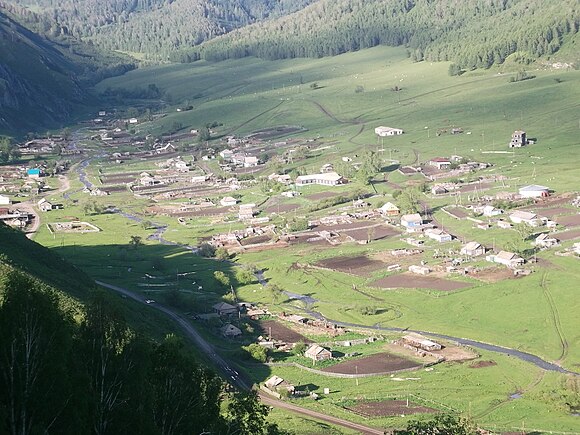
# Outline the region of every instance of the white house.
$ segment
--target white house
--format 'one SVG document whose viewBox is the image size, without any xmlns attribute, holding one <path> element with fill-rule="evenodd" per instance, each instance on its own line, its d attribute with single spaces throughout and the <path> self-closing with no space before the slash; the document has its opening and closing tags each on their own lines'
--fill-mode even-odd
<svg viewBox="0 0 580 435">
<path fill-rule="evenodd" d="M 559 241 L 555 237 L 551 236 L 547 233 L 543 233 L 539 235 L 535 238 L 534 244 L 535 246 L 544 248 L 548 248 L 559 245 Z"/>
<path fill-rule="evenodd" d="M 494 206 L 490 205 L 485 205 L 482 210 L 482 214 L 487 217 L 491 217 L 499 215 L 503 213 L 503 210 L 495 208 Z"/>
<path fill-rule="evenodd" d="M 515 224 L 524 223 L 534 227 L 540 225 L 541 221 L 535 213 L 520 210 L 516 210 L 509 215 L 510 220 Z"/>
<path fill-rule="evenodd" d="M 502 264 L 511 268 L 516 267 L 522 265 L 525 261 L 524 259 L 518 256 L 514 253 L 506 251 L 500 251 L 498 254 L 486 256 L 486 260 L 488 261 L 500 264 Z"/>
<path fill-rule="evenodd" d="M 2 195 L 0 195 L 0 205 L 9 205 L 11 204 L 11 200 L 8 196 Z"/>
<path fill-rule="evenodd" d="M 335 172 L 330 172 L 326 173 L 298 176 L 296 179 L 295 183 L 297 187 L 312 184 L 320 185 L 333 186 L 343 184 L 345 180 L 342 176 Z"/>
<path fill-rule="evenodd" d="M 387 202 L 381 207 L 377 210 L 383 215 L 388 216 L 396 216 L 400 214 L 400 210 L 397 206 L 390 202 Z"/>
<path fill-rule="evenodd" d="M 401 135 L 405 132 L 401 129 L 382 126 L 380 126 L 375 128 L 375 134 L 376 134 L 380 137 L 393 136 L 397 135 Z"/>
<path fill-rule="evenodd" d="M 545 186 L 537 185 L 528 185 L 520 188 L 518 192 L 522 197 L 527 198 L 536 198 L 545 197 L 549 196 L 549 188 Z"/>
<path fill-rule="evenodd" d="M 432 159 L 427 163 L 431 166 L 436 166 L 439 170 L 448 169 L 451 165 L 452 162 L 447 158 L 440 157 L 436 157 Z"/>
<path fill-rule="evenodd" d="M 428 237 L 441 243 L 446 242 L 448 242 L 452 240 L 452 235 L 440 229 L 435 228 L 433 229 L 427 229 L 424 234 Z"/>
<path fill-rule="evenodd" d="M 462 247 L 459 254 L 473 257 L 478 256 L 485 254 L 485 247 L 479 243 L 474 241 L 470 242 L 469 242 Z"/>
<path fill-rule="evenodd" d="M 318 361 L 330 359 L 332 358 L 332 352 L 317 344 L 313 344 L 306 350 L 305 355 L 306 357 L 310 358 L 314 361 Z"/>
<path fill-rule="evenodd" d="M 416 214 L 407 214 L 402 216 L 401 219 L 401 225 L 408 229 L 411 229 L 416 228 L 421 226 L 423 222 L 423 220 L 419 214 L 415 213 Z"/>
</svg>

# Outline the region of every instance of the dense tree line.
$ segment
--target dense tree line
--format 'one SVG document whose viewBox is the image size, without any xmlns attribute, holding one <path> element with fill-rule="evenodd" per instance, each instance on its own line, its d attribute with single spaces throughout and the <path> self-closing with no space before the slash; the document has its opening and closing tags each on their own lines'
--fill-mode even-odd
<svg viewBox="0 0 580 435">
<path fill-rule="evenodd" d="M 580 26 L 580 9 L 576 0 L 563 0 L 559 2 L 546 2 L 539 0 L 467 0 L 463 1 L 435 0 L 322 0 L 290 16 L 240 29 L 215 39 L 188 53 L 181 53 L 181 61 L 203 58 L 210 60 L 254 56 L 269 59 L 330 56 L 382 44 L 395 46 L 406 45 L 412 58 L 417 61 L 424 60 L 438 61 L 453 60 L 462 68 L 484 68 L 503 61 L 511 54 L 520 52 L 530 59 L 552 54 L 559 49 L 567 35 L 577 33 Z"/>
<path fill-rule="evenodd" d="M 217 36 L 258 21 L 284 15 L 302 8 L 314 0 L 124 0 L 90 0 L 80 2 L 76 0 L 12 0 L 23 6 L 40 6 L 44 13 L 37 14 L 35 19 L 39 21 L 46 32 L 71 35 L 94 43 L 103 48 L 127 52 L 144 53 L 149 59 L 164 60 L 174 51 L 182 47 L 191 47 Z"/>
<path fill-rule="evenodd" d="M 258 402 L 255 394 L 225 394 L 223 382 L 217 375 L 198 364 L 178 337 L 169 336 L 160 343 L 151 342 L 128 327 L 120 310 L 104 293 L 94 293 L 84 307 L 44 284 L 8 266 L 0 264 L 0 388 L 0 434 L 29 434 L 44 433 L 73 434 L 107 434 L 128 433 L 151 434 L 191 434 L 196 433 L 248 434 L 277 433 L 276 427 L 266 424 L 267 408 Z"/>
</svg>

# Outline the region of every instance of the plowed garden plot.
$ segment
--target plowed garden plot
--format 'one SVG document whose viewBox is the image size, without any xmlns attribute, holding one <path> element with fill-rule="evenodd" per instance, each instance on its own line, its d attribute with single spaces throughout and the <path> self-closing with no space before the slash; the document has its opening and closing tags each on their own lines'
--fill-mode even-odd
<svg viewBox="0 0 580 435">
<path fill-rule="evenodd" d="M 467 217 L 468 215 L 468 213 L 463 210 L 459 208 L 454 207 L 452 208 L 446 208 L 445 211 L 446 211 L 450 214 L 459 219 L 463 219 Z"/>
<path fill-rule="evenodd" d="M 453 281 L 435 277 L 418 275 L 409 273 L 403 273 L 386 277 L 371 283 L 370 286 L 384 288 L 418 288 L 431 289 L 445 291 L 452 291 L 472 286 L 472 284 L 465 282 Z"/>
<path fill-rule="evenodd" d="M 272 339 L 277 340 L 281 340 L 288 343 L 298 343 L 296 342 L 312 343 L 312 341 L 301 334 L 293 330 L 274 320 L 260 321 L 260 328 L 263 334 L 270 335 Z"/>
<path fill-rule="evenodd" d="M 271 236 L 267 234 L 263 235 L 245 238 L 240 241 L 241 246 L 247 246 L 257 244 L 265 243 L 271 240 Z"/>
<path fill-rule="evenodd" d="M 183 212 L 178 215 L 183 216 L 213 216 L 217 215 L 226 214 L 230 212 L 230 207 L 219 207 L 217 208 L 210 207 L 206 208 L 189 212 Z"/>
<path fill-rule="evenodd" d="M 369 273 L 380 269 L 387 266 L 381 261 L 371 259 L 365 256 L 359 256 L 357 257 L 336 257 L 323 260 L 316 263 L 316 266 L 347 273 L 353 273 L 359 275 L 365 275 Z"/>
<path fill-rule="evenodd" d="M 271 205 L 264 210 L 268 213 L 283 213 L 295 210 L 299 208 L 300 208 L 300 204 L 279 204 L 275 205 Z"/>
<path fill-rule="evenodd" d="M 572 240 L 579 238 L 580 238 L 580 230 L 570 230 L 572 231 L 567 231 L 559 233 L 558 232 L 555 236 L 556 238 L 563 241 Z"/>
<path fill-rule="evenodd" d="M 567 214 L 570 214 L 572 210 L 567 208 L 559 207 L 556 208 L 542 209 L 537 210 L 539 215 L 546 217 L 551 218 L 555 216 Z"/>
<path fill-rule="evenodd" d="M 580 214 L 575 214 L 575 215 L 559 217 L 555 219 L 557 223 L 563 225 L 567 227 L 575 227 L 580 226 Z"/>
<path fill-rule="evenodd" d="M 514 275 L 513 271 L 505 267 L 489 267 L 470 274 L 472 277 L 487 283 L 493 283 L 505 280 L 506 279 L 514 279 L 519 277 Z"/>
<path fill-rule="evenodd" d="M 377 240 L 381 240 L 392 236 L 399 233 L 389 228 L 384 226 L 380 226 L 376 227 L 371 227 L 363 228 L 355 230 L 345 230 L 340 232 L 347 235 L 358 241 Z"/>
<path fill-rule="evenodd" d="M 306 233 L 296 234 L 294 238 L 288 241 L 289 244 L 293 245 L 301 243 L 307 243 L 315 245 L 324 245 L 328 246 L 329 244 L 327 240 L 319 237 L 318 233 L 314 232 L 310 232 Z"/>
<path fill-rule="evenodd" d="M 386 373 L 401 370 L 417 368 L 421 367 L 421 364 L 406 358 L 384 352 L 354 360 L 347 361 L 321 369 L 326 372 L 345 374 L 367 374 Z"/>
<path fill-rule="evenodd" d="M 462 186 L 457 190 L 461 193 L 471 192 L 485 190 L 490 188 L 494 186 L 490 183 L 473 183 L 475 184 L 470 184 Z"/>
<path fill-rule="evenodd" d="M 437 410 L 409 402 L 408 404 L 406 400 L 385 400 L 387 401 L 373 402 L 361 402 L 354 406 L 345 408 L 367 417 L 384 417 L 404 415 L 410 415 L 420 413 L 435 413 Z"/>
<path fill-rule="evenodd" d="M 476 361 L 469 364 L 469 368 L 475 368 L 475 369 L 479 368 L 483 368 L 488 367 L 495 366 L 498 364 L 494 361 L 489 360 L 485 361 Z"/>
</svg>

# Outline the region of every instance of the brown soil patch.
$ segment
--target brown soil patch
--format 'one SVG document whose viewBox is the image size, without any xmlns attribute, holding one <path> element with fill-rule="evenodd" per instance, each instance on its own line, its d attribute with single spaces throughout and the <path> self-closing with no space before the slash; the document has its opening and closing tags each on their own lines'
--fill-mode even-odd
<svg viewBox="0 0 580 435">
<path fill-rule="evenodd" d="M 301 334 L 293 330 L 274 320 L 267 320 L 259 322 L 259 326 L 263 334 L 270 335 L 273 340 L 279 340 L 283 341 L 287 343 L 298 343 L 296 342 L 312 343 L 312 341 Z"/>
<path fill-rule="evenodd" d="M 431 352 L 437 356 L 445 359 L 445 361 L 461 361 L 472 360 L 480 356 L 470 349 L 466 347 L 461 346 L 453 345 L 449 343 L 441 342 L 445 346 L 443 349 L 436 351 Z M 436 338 L 435 341 L 439 341 Z"/>
<path fill-rule="evenodd" d="M 560 207 L 555 208 L 543 209 L 538 210 L 538 214 L 545 217 L 551 218 L 558 215 L 570 214 L 573 210 L 566 208 Z"/>
<path fill-rule="evenodd" d="M 373 402 L 361 402 L 352 407 L 346 408 L 358 414 L 368 417 L 384 417 L 415 414 L 420 413 L 435 413 L 437 410 L 412 403 L 405 400 L 385 400 L 387 401 Z"/>
<path fill-rule="evenodd" d="M 359 275 L 365 275 L 376 270 L 383 268 L 386 266 L 382 261 L 374 260 L 364 256 L 360 256 L 356 257 L 336 257 L 322 260 L 314 265 L 347 273 L 353 273 Z"/>
<path fill-rule="evenodd" d="M 468 366 L 471 368 L 477 369 L 478 368 L 483 368 L 497 365 L 498 364 L 494 361 L 489 360 L 487 361 L 477 361 L 473 362 Z"/>
<path fill-rule="evenodd" d="M 349 236 L 358 241 L 365 241 L 370 239 L 372 241 L 376 240 L 380 240 L 394 235 L 398 235 L 399 233 L 393 229 L 385 226 L 379 226 L 375 227 L 371 227 L 363 228 L 355 230 L 344 230 L 343 233 Z"/>
<path fill-rule="evenodd" d="M 558 224 L 563 225 L 567 227 L 573 227 L 580 226 L 580 214 L 574 214 L 576 215 L 558 217 L 555 219 Z"/>
<path fill-rule="evenodd" d="M 384 373 L 407 369 L 420 368 L 421 364 L 406 358 L 388 353 L 385 352 L 358 359 L 346 361 L 323 369 L 326 372 L 348 374 L 367 374 Z"/>
<path fill-rule="evenodd" d="M 472 284 L 465 282 L 453 281 L 441 278 L 412 274 L 407 272 L 389 276 L 376 281 L 370 284 L 370 286 L 384 288 L 421 288 L 445 291 L 452 291 L 472 286 Z"/>
<path fill-rule="evenodd" d="M 306 196 L 307 199 L 315 200 L 319 200 L 328 198 L 338 196 L 337 193 L 333 192 L 321 192 L 317 193 Z"/>
<path fill-rule="evenodd" d="M 265 235 L 261 235 L 252 237 L 245 238 L 240 241 L 240 244 L 243 246 L 265 243 L 271 240 L 271 236 L 267 234 L 263 234 Z"/>
<path fill-rule="evenodd" d="M 493 283 L 509 279 L 517 278 L 513 275 L 513 271 L 505 267 L 491 267 L 483 269 L 470 273 L 470 276 L 479 280 L 483 281 L 487 283 Z"/>
<path fill-rule="evenodd" d="M 465 211 L 459 208 L 446 208 L 445 210 L 450 214 L 459 219 L 463 219 L 467 217 L 469 215 Z"/>
<path fill-rule="evenodd" d="M 580 238 L 580 230 L 570 230 L 572 231 L 567 231 L 555 234 L 556 238 L 563 241 L 572 240 L 579 238 Z"/>
<path fill-rule="evenodd" d="M 480 191 L 488 189 L 494 186 L 490 183 L 475 183 L 473 184 L 465 185 L 456 190 L 461 193 Z"/>
<path fill-rule="evenodd" d="M 296 210 L 296 209 L 300 208 L 300 204 L 276 204 L 278 205 L 273 205 L 266 208 L 265 211 L 268 213 L 283 213 Z"/>
</svg>

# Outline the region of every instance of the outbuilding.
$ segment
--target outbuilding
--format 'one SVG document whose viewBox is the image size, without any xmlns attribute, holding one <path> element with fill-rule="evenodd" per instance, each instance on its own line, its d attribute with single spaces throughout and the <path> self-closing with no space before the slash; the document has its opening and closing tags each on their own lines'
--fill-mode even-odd
<svg viewBox="0 0 580 435">
<path fill-rule="evenodd" d="M 311 359 L 316 362 L 317 361 L 327 360 L 332 358 L 332 354 L 331 351 L 317 344 L 313 344 L 306 350 L 305 355 L 306 357 Z"/>
<path fill-rule="evenodd" d="M 524 198 L 534 198 L 549 197 L 549 188 L 545 186 L 537 185 L 529 185 L 523 187 L 519 189 L 519 195 Z"/>
</svg>

